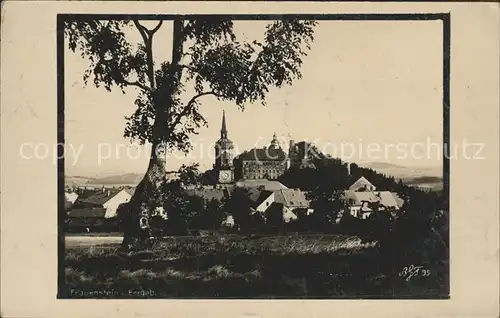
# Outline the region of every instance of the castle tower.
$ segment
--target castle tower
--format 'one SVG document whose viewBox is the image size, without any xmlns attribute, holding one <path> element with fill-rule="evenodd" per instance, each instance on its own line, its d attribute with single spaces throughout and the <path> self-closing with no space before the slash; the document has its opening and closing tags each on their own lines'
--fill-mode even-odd
<svg viewBox="0 0 500 318">
<path fill-rule="evenodd" d="M 297 149 L 297 145 L 296 145 L 294 140 L 292 139 L 290 135 L 289 134 L 290 139 L 289 140 L 288 159 L 288 167 L 286 168 L 290 168 L 293 165 L 297 165 L 297 156 L 298 158 Z"/>
<path fill-rule="evenodd" d="M 214 168 L 216 175 L 218 183 L 230 183 L 234 182 L 233 152 L 234 147 L 232 142 L 228 138 L 228 131 L 226 125 L 226 121 L 225 112 L 223 111 L 221 128 L 220 135 L 220 139 L 216 142 L 215 147 L 215 161 Z"/>
</svg>

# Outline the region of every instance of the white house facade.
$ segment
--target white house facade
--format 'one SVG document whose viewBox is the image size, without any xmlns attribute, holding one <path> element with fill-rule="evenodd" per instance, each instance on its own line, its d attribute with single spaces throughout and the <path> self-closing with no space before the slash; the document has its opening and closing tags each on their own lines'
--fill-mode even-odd
<svg viewBox="0 0 500 318">
<path fill-rule="evenodd" d="M 130 192 L 129 194 L 126 190 L 122 190 L 116 194 L 103 204 L 103 208 L 107 209 L 106 210 L 105 218 L 109 218 L 116 217 L 117 213 L 118 206 L 123 203 L 126 203 L 130 201 L 131 197 Z"/>
</svg>

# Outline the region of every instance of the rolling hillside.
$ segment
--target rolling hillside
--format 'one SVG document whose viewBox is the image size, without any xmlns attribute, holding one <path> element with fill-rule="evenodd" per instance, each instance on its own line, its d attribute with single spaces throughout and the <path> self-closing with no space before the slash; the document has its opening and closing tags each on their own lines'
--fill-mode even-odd
<svg viewBox="0 0 500 318">
<path fill-rule="evenodd" d="M 91 186 L 100 185 L 137 185 L 141 180 L 144 175 L 137 173 L 126 173 L 128 174 L 117 175 L 102 177 L 95 177 L 73 176 L 67 176 L 65 179 L 65 184 L 69 186 L 83 186 L 87 185 Z"/>
<path fill-rule="evenodd" d="M 424 167 L 409 167 L 398 165 L 381 162 L 371 162 L 373 163 L 360 164 L 361 167 L 372 169 L 380 173 L 400 179 L 405 183 L 409 185 L 428 190 L 441 190 L 443 187 L 442 170 L 442 166 Z"/>
</svg>

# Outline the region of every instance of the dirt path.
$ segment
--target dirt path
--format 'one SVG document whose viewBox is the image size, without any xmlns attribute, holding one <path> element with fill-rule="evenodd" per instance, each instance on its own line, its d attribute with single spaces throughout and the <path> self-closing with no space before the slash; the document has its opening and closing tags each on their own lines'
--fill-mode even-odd
<svg viewBox="0 0 500 318">
<path fill-rule="evenodd" d="M 119 244 L 123 241 L 123 236 L 82 236 L 78 236 L 72 235 L 65 237 L 65 243 L 66 247 L 83 246 L 92 246 L 112 244 Z"/>
</svg>

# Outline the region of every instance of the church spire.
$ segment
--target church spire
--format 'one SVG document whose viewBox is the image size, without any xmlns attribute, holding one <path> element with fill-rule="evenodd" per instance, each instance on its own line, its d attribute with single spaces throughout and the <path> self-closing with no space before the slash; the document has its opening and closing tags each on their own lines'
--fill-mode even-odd
<svg viewBox="0 0 500 318">
<path fill-rule="evenodd" d="M 227 138 L 227 130 L 226 126 L 225 111 L 223 110 L 222 122 L 221 133 L 221 138 Z"/>
</svg>

